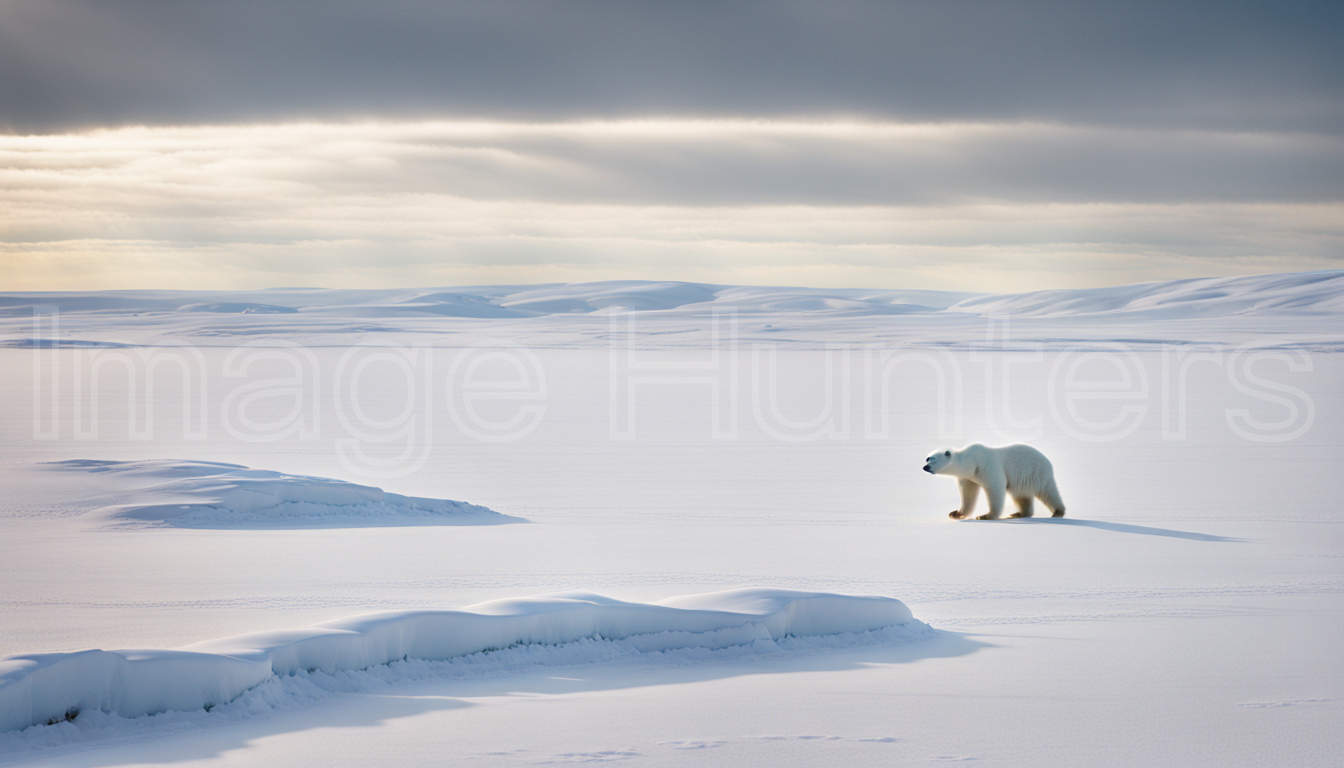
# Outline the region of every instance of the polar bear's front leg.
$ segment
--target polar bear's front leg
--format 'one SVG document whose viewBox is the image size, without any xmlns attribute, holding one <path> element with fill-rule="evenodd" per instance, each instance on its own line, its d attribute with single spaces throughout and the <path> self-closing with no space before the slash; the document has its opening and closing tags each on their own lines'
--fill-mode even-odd
<svg viewBox="0 0 1344 768">
<path fill-rule="evenodd" d="M 980 486 L 970 479 L 959 479 L 961 499 L 960 508 L 950 513 L 949 517 L 956 519 L 963 519 L 969 517 L 975 509 L 980 489 Z"/>
<path fill-rule="evenodd" d="M 1002 478 L 988 479 L 983 487 L 989 503 L 989 512 L 976 519 L 987 520 L 1000 519 L 1006 499 L 1006 480 Z"/>
</svg>

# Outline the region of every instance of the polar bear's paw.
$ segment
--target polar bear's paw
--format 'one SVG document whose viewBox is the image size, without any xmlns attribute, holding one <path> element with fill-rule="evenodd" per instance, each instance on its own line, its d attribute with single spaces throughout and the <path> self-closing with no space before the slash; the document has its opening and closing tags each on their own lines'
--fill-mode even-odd
<svg viewBox="0 0 1344 768">
<path fill-rule="evenodd" d="M 974 518 L 980 520 L 991 520 L 998 519 L 998 517 L 993 515 L 989 513 L 987 513 Z"/>
<path fill-rule="evenodd" d="M 1013 518 L 1028 518 L 1033 516 L 1033 512 L 1027 511 L 1020 511 L 1011 514 L 1010 517 Z"/>
<path fill-rule="evenodd" d="M 966 515 L 959 510 L 955 510 L 949 513 L 949 517 L 952 519 L 963 519 Z"/>
<path fill-rule="evenodd" d="M 1052 517 L 1059 518 L 1063 518 L 1066 512 L 1062 509 L 1053 512 Z"/>
</svg>

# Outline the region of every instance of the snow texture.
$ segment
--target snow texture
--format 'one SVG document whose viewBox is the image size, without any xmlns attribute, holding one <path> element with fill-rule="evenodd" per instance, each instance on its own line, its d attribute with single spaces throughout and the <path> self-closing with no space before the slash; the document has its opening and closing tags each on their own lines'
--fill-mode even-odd
<svg viewBox="0 0 1344 768">
<path fill-rule="evenodd" d="M 691 649 L 709 651 L 738 648 L 768 651 L 798 646 L 794 639 L 870 633 L 896 627 L 908 641 L 928 634 L 930 630 L 896 599 L 768 589 L 741 590 L 681 597 L 654 604 L 624 602 L 593 594 L 573 593 L 492 601 L 457 610 L 406 611 L 363 615 L 301 629 L 274 631 L 204 642 L 178 650 L 87 651 L 21 655 L 0 659 L 0 732 L 72 720 L 86 712 L 100 712 L 130 718 L 170 711 L 209 709 L 228 702 L 275 677 L 317 672 L 335 674 L 409 660 L 445 661 L 503 649 L 538 646 L 561 646 L 587 640 L 618 640 L 642 654 Z M 559 659 L 572 664 L 581 659 L 570 654 Z"/>
</svg>

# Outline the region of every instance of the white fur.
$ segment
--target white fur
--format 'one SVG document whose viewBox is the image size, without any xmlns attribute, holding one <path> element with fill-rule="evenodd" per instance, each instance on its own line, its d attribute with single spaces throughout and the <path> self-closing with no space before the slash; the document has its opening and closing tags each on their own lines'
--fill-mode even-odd
<svg viewBox="0 0 1344 768">
<path fill-rule="evenodd" d="M 949 516 L 955 519 L 970 517 L 975 508 L 979 493 L 982 488 L 989 502 L 989 512 L 977 519 L 997 519 L 1001 517 L 1006 498 L 1011 495 L 1019 509 L 1011 517 L 1030 517 L 1033 513 L 1033 499 L 1040 499 L 1056 518 L 1064 516 L 1065 508 L 1057 487 L 1051 462 L 1039 451 L 1031 446 L 1018 444 L 1001 447 L 990 447 L 979 444 L 973 444 L 958 450 L 937 451 L 926 459 L 925 471 L 956 477 L 960 480 L 961 506 Z"/>
</svg>

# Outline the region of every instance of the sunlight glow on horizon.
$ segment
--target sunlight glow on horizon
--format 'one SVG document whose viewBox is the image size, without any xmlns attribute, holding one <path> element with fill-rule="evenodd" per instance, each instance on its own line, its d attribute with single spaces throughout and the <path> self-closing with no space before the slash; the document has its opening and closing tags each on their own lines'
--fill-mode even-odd
<svg viewBox="0 0 1344 768">
<path fill-rule="evenodd" d="M 99 129 L 75 133 L 0 137 L 0 290 L 92 290 L 118 288 L 252 288 L 304 284 L 341 287 L 579 282 L 600 279 L 672 279 L 694 282 L 998 291 L 1093 286 L 1172 278 L 1333 268 L 1344 240 L 1344 202 L 1333 198 L 1331 176 L 1342 164 L 1344 141 L 1331 136 L 1070 126 L 1051 123 L 903 123 L 859 120 L 645 119 L 566 122 L 384 121 Z"/>
</svg>

